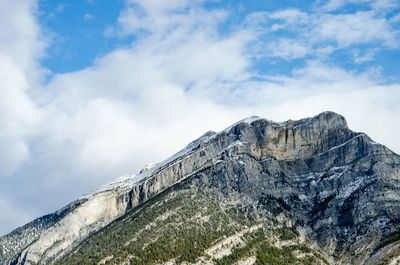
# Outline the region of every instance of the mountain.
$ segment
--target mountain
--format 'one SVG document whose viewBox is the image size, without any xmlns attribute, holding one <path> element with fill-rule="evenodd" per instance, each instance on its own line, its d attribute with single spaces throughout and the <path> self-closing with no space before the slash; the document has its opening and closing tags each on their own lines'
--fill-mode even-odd
<svg viewBox="0 0 400 265">
<path fill-rule="evenodd" d="M 125 176 L 51 214 L 40 218 L 0 238 L 0 264 L 237 264 L 397 264 L 400 260 L 400 157 L 386 147 L 371 140 L 366 134 L 351 131 L 343 117 L 333 112 L 323 112 L 315 117 L 279 123 L 256 117 L 245 119 L 218 133 L 208 132 L 169 159 L 143 169 L 139 175 Z"/>
</svg>

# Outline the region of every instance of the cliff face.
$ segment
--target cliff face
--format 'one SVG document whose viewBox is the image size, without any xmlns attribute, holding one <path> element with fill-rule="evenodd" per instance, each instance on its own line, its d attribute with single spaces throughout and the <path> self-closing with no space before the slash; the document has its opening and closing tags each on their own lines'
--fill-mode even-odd
<svg viewBox="0 0 400 265">
<path fill-rule="evenodd" d="M 84 240 L 120 217 L 136 211 L 137 207 L 156 195 L 182 181 L 194 189 L 202 187 L 211 194 L 218 194 L 218 202 L 227 205 L 231 203 L 252 206 L 257 211 L 257 216 L 276 221 L 277 216 L 283 215 L 293 227 L 304 232 L 305 236 L 317 244 L 318 248 L 336 263 L 366 263 L 375 264 L 398 254 L 400 234 L 400 158 L 385 147 L 372 141 L 367 135 L 350 131 L 343 116 L 330 112 L 325 112 L 312 118 L 278 123 L 255 117 L 241 121 L 219 133 L 209 132 L 190 144 L 178 154 L 135 177 L 128 185 L 111 187 L 86 197 L 66 210 L 64 215 L 48 225 L 32 236 L 26 236 L 24 244 L 14 248 L 6 248 L 16 237 L 15 233 L 1 238 L 2 264 L 45 264 L 52 263 L 73 250 Z"/>
</svg>

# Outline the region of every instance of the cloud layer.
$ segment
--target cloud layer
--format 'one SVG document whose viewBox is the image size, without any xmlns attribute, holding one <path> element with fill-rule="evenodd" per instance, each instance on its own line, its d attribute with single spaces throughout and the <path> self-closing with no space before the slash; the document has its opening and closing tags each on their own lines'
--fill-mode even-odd
<svg viewBox="0 0 400 265">
<path fill-rule="evenodd" d="M 93 64 L 78 71 L 60 74 L 50 74 L 39 63 L 49 44 L 37 22 L 38 3 L 32 1 L 1 1 L 0 12 L 5 22 L 0 27 L 0 94 L 0 169 L 0 211 L 10 213 L 0 217 L 0 233 L 4 233 L 34 217 L 56 209 L 119 175 L 139 171 L 147 162 L 157 162 L 168 157 L 207 130 L 220 130 L 245 116 L 258 115 L 277 120 L 295 119 L 313 115 L 326 110 L 332 110 L 345 115 L 352 129 L 366 132 L 376 140 L 399 152 L 400 144 L 396 139 L 400 126 L 396 121 L 400 116 L 400 84 L 389 82 L 376 65 L 356 71 L 345 68 L 332 59 L 335 53 L 351 51 L 355 65 L 372 60 L 380 50 L 398 50 L 398 21 L 395 14 L 388 15 L 387 6 L 374 1 L 365 1 L 366 11 L 338 12 L 346 3 L 339 1 L 332 1 L 323 6 L 316 5 L 308 11 L 290 8 L 270 12 L 260 11 L 247 13 L 239 22 L 233 22 L 234 12 L 228 7 L 207 7 L 208 2 L 179 0 L 170 1 L 154 0 L 150 1 L 128 0 L 114 25 L 107 27 L 106 33 L 109 38 L 132 39 L 129 43 L 97 58 Z M 278 74 L 273 72 L 275 57 L 288 61 L 303 59 L 302 63 Z M 269 63 L 265 68 L 258 66 L 264 62 Z M 223 27 L 230 23 L 235 23 L 228 29 Z M 367 45 L 368 49 L 361 49 L 359 45 Z"/>
</svg>

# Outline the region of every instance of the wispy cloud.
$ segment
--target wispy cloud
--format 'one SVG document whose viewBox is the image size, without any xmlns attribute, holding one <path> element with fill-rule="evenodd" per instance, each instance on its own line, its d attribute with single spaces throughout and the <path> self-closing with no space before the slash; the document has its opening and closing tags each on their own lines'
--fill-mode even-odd
<svg viewBox="0 0 400 265">
<path fill-rule="evenodd" d="M 95 19 L 95 16 L 89 13 L 87 13 L 83 16 L 83 20 L 85 21 L 89 21 Z"/>
<path fill-rule="evenodd" d="M 266 55 L 272 57 L 279 57 L 283 58 L 290 59 L 302 58 L 306 56 L 311 52 L 309 47 L 305 44 L 301 43 L 301 41 L 297 41 L 292 39 L 285 38 L 281 38 L 276 41 L 268 43 L 266 46 Z"/>
<path fill-rule="evenodd" d="M 337 43 L 339 48 L 344 48 L 356 44 L 378 43 L 379 44 L 388 47 L 397 47 L 398 40 L 396 32 L 391 26 L 389 21 L 385 18 L 376 17 L 373 12 L 357 12 L 352 14 L 336 14 L 334 15 L 330 14 L 321 16 L 315 23 L 315 26 L 310 33 L 310 36 L 315 36 L 315 41 L 333 41 Z"/>
<path fill-rule="evenodd" d="M 263 40 L 267 42 L 265 52 L 267 57 L 272 56 L 281 57 L 285 59 L 292 59 L 304 57 L 307 55 L 313 55 L 317 58 L 322 58 L 331 53 L 345 51 L 350 51 L 360 45 L 374 45 L 374 50 L 397 49 L 400 42 L 400 37 L 398 29 L 395 25 L 396 15 L 388 16 L 389 10 L 382 8 L 391 6 L 392 2 L 382 3 L 379 4 L 373 1 L 353 1 L 358 3 L 367 2 L 371 5 L 369 10 L 348 12 L 349 11 L 337 12 L 337 9 L 347 4 L 343 1 L 331 1 L 325 5 L 316 7 L 308 12 L 296 9 L 287 9 L 270 12 L 258 12 L 248 15 L 246 23 L 247 27 L 257 30 L 260 34 L 265 36 Z M 375 53 L 368 52 L 368 60 L 360 60 L 359 55 L 354 62 L 360 63 L 372 60 Z"/>
<path fill-rule="evenodd" d="M 378 11 L 387 11 L 394 8 L 398 7 L 398 2 L 395 0 L 331 0 L 326 3 L 319 6 L 319 8 L 320 8 L 326 11 L 335 11 L 341 8 L 351 5 L 356 6 L 360 6 L 363 8 L 368 7 L 371 9 Z"/>
</svg>

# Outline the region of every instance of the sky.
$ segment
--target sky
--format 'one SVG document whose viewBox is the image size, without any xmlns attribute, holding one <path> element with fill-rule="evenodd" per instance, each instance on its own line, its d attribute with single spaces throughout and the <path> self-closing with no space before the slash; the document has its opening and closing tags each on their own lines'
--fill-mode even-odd
<svg viewBox="0 0 400 265">
<path fill-rule="evenodd" d="M 87 0 L 67 1 L 45 0 L 0 0 L 0 206 L 0 234 L 4 234 L 33 219 L 55 210 L 121 175 L 136 173 L 147 163 L 162 161 L 205 132 L 211 130 L 218 131 L 247 116 L 256 115 L 279 121 L 309 117 L 327 110 L 335 111 L 345 116 L 351 129 L 365 132 L 375 140 L 400 153 L 398 134 L 400 128 L 400 0 L 345 0 L 316 1 L 250 0 L 243 1 L 221 0 Z"/>
</svg>

